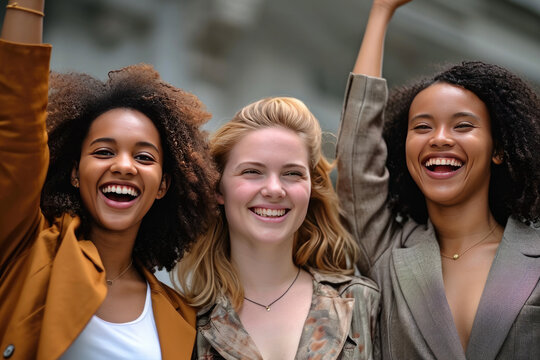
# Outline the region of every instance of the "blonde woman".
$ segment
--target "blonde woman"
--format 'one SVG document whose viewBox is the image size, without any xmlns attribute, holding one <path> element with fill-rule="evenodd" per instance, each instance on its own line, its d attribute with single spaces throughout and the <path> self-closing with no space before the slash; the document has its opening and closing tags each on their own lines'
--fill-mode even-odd
<svg viewBox="0 0 540 360">
<path fill-rule="evenodd" d="M 291 98 L 267 98 L 246 106 L 216 133 L 211 141 L 211 151 L 221 175 L 217 196 L 222 212 L 208 233 L 198 241 L 180 264 L 176 273 L 180 286 L 191 305 L 202 308 L 198 313 L 196 351 L 199 359 L 369 359 L 377 356 L 373 345 L 379 304 L 379 292 L 374 283 L 366 279 L 352 276 L 358 247 L 340 223 L 338 203 L 329 176 L 332 167 L 321 153 L 321 129 L 316 119 L 301 101 Z"/>
</svg>

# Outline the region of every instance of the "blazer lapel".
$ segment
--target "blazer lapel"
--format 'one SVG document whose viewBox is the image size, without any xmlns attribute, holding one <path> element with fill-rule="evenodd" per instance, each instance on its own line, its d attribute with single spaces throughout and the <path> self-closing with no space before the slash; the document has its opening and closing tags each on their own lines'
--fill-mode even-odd
<svg viewBox="0 0 540 360">
<path fill-rule="evenodd" d="M 66 231 L 52 267 L 47 295 L 47 305 L 44 310 L 40 341 L 37 354 L 37 359 L 56 359 L 62 354 L 81 332 L 105 298 L 107 292 L 104 271 L 98 252 L 92 242 L 84 240 L 78 241 L 74 235 L 79 224 L 79 218 L 65 220 Z"/>
<path fill-rule="evenodd" d="M 189 310 L 193 312 L 193 323 L 195 313 L 185 305 L 167 295 L 161 283 L 147 270 L 143 267 L 140 267 L 151 288 L 151 293 L 152 307 L 160 344 L 162 359 L 177 359 L 190 360 L 195 341 L 196 331 L 194 327 L 188 323 L 184 317 Z"/>
<path fill-rule="evenodd" d="M 489 273 L 488 278 L 479 305 L 473 326 L 467 351 L 467 358 L 474 359 L 480 358 L 485 359 L 494 359 L 502 346 L 512 325 L 524 304 L 531 294 L 538 282 L 540 275 L 540 262 L 538 258 L 540 254 L 538 232 L 515 220 L 509 219 L 501 242 Z"/>
<path fill-rule="evenodd" d="M 416 323 L 426 342 L 437 359 L 466 359 L 457 333 L 446 297 L 443 282 L 439 248 L 431 225 L 427 230 L 415 235 L 415 243 L 410 247 L 394 249 L 393 254 L 394 266 L 401 291 Z"/>
<path fill-rule="evenodd" d="M 328 285 L 320 284 L 318 289 L 314 289 L 313 302 L 304 326 L 298 349 L 295 359 L 309 359 L 332 360 L 337 359 L 343 347 L 348 335 L 351 324 L 354 302 L 354 298 L 341 298 L 336 290 Z"/>
<path fill-rule="evenodd" d="M 255 344 L 242 325 L 238 316 L 228 301 L 221 297 L 217 302 L 209 316 L 209 323 L 198 328 L 199 332 L 203 335 L 215 350 L 219 352 L 222 357 L 228 360 L 263 360 Z"/>
</svg>

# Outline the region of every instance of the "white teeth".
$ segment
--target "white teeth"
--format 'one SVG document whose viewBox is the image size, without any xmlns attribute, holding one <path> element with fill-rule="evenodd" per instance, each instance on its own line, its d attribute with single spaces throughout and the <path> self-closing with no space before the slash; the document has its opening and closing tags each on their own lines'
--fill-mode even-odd
<svg viewBox="0 0 540 360">
<path fill-rule="evenodd" d="M 454 158 L 430 158 L 425 162 L 425 166 L 427 167 L 435 165 L 449 165 L 455 167 L 461 167 L 463 163 L 459 160 Z"/>
<path fill-rule="evenodd" d="M 285 209 L 274 209 L 258 208 L 254 208 L 253 210 L 257 215 L 265 217 L 280 217 L 284 215 L 285 215 L 286 211 Z"/>
<path fill-rule="evenodd" d="M 138 191 L 134 188 L 129 186 L 113 185 L 109 185 L 104 187 L 100 190 L 105 194 L 108 193 L 125 194 L 135 197 L 139 195 Z"/>
</svg>

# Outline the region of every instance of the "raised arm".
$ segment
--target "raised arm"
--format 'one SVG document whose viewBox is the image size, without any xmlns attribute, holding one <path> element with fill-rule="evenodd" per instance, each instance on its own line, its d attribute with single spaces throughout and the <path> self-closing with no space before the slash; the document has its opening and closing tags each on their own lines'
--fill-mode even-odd
<svg viewBox="0 0 540 360">
<path fill-rule="evenodd" d="M 1 38 L 8 41 L 32 44 L 42 44 L 42 35 L 44 12 L 44 0 L 10 0 L 6 8 L 6 12 L 2 29 Z"/>
<path fill-rule="evenodd" d="M 354 69 L 348 80 L 342 114 L 342 118 L 337 147 L 338 169 L 337 190 L 349 229 L 356 238 L 361 248 L 361 254 L 358 266 L 362 273 L 369 276 L 371 268 L 382 253 L 388 249 L 392 231 L 392 214 L 386 206 L 388 189 L 388 172 L 385 167 L 387 152 L 382 136 L 384 110 L 387 98 L 386 80 L 380 78 L 385 34 L 389 22 L 396 8 L 411 0 L 375 0 L 371 10 L 366 30 Z"/>
<path fill-rule="evenodd" d="M 11 0 L 8 5 L 2 29 L 0 44 L 0 277 L 10 260 L 23 252 L 32 241 L 42 219 L 39 208 L 40 194 L 46 175 L 48 163 L 48 152 L 45 125 L 48 85 L 50 46 L 41 45 L 43 17 L 38 13 L 43 10 L 44 0 L 17 0 L 17 5 Z"/>
<path fill-rule="evenodd" d="M 381 77 L 382 73 L 382 67 L 385 37 L 388 25 L 395 11 L 398 7 L 412 1 L 410 0 L 374 0 L 370 13 L 361 46 L 352 72 L 355 74 L 360 74 L 377 77 Z"/>
</svg>

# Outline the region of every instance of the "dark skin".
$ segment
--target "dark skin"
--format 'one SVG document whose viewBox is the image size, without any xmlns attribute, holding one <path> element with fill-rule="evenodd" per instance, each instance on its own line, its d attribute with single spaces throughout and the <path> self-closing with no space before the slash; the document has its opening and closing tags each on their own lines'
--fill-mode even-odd
<svg viewBox="0 0 540 360">
<path fill-rule="evenodd" d="M 116 145 L 107 148 L 107 152 L 99 152 L 98 156 L 92 155 L 94 163 L 100 166 L 99 178 L 93 180 L 84 174 L 95 173 L 95 167 L 85 172 L 86 163 L 82 157 L 85 153 L 86 139 L 81 150 L 81 161 L 73 170 L 71 182 L 77 189 L 94 180 L 95 202 L 102 205 L 93 208 L 93 203 L 83 202 L 92 215 L 89 239 L 95 244 L 106 271 L 106 279 L 113 279 L 118 277 L 108 289 L 107 296 L 95 314 L 106 321 L 119 323 L 132 321 L 140 315 L 144 307 L 147 282 L 134 266 L 127 267 L 131 263 L 133 247 L 142 219 L 154 201 L 164 196 L 169 184 L 166 176 L 162 172 L 163 160 L 154 154 L 156 158 L 150 161 L 148 154 L 151 147 L 141 148 L 140 143 L 153 143 L 157 149 L 161 148 L 161 140 L 156 129 L 149 120 L 142 125 L 141 136 L 136 139 L 132 138 L 135 132 L 126 130 L 119 135 L 114 131 L 115 122 L 108 121 L 109 128 L 101 129 L 100 137 L 112 138 Z M 29 12 L 15 9 L 7 9 L 2 29 L 2 39 L 15 42 L 34 44 L 42 44 L 43 17 Z M 99 190 L 105 181 L 126 183 L 136 185 L 139 192 L 133 206 L 123 208 L 116 203 L 105 200 Z M 19 6 L 40 11 L 44 9 L 44 0 L 18 0 Z M 104 214 L 103 207 L 111 211 Z"/>
<path fill-rule="evenodd" d="M 475 316 L 485 283 L 503 233 L 503 227 L 496 222 L 489 207 L 488 193 L 491 163 L 499 164 L 503 161 L 495 152 L 490 133 L 490 120 L 484 105 L 473 93 L 447 84 L 434 84 L 418 94 L 411 106 L 409 114 L 409 129 L 406 146 L 407 166 L 411 175 L 425 196 L 429 217 L 436 230 L 441 253 L 450 257 L 454 254 L 460 255 L 457 261 L 441 255 L 443 278 L 446 296 L 462 346 L 466 350 Z M 374 0 L 362 45 L 352 72 L 372 76 L 381 77 L 384 40 L 388 24 L 396 9 L 411 0 Z M 453 159 L 463 163 L 459 171 L 436 174 L 425 167 L 425 161 L 430 158 Z M 449 103 L 448 93 L 455 94 L 457 101 Z"/>
<path fill-rule="evenodd" d="M 145 303 L 146 281 L 130 263 L 137 234 L 142 220 L 155 200 L 164 197 L 168 187 L 167 177 L 162 173 L 163 151 L 158 131 L 150 120 L 143 114 L 137 111 L 126 109 L 114 109 L 101 115 L 94 120 L 82 144 L 81 157 L 77 167 L 72 174 L 72 181 L 79 190 L 84 204 L 92 219 L 89 237 L 98 249 L 107 274 L 107 279 L 113 280 L 112 285 L 108 286 L 107 296 L 95 315 L 110 322 L 126 322 L 136 319 L 142 311 Z M 138 197 L 129 203 L 111 200 L 104 195 L 102 188 L 115 184 L 136 190 Z"/>
</svg>

